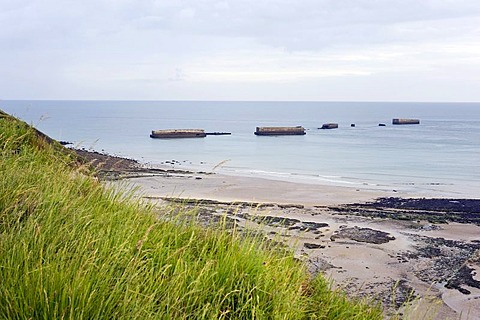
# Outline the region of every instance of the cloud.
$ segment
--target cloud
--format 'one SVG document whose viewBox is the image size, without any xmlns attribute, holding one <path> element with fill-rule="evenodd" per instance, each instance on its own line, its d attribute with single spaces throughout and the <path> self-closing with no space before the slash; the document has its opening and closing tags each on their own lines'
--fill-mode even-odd
<svg viewBox="0 0 480 320">
<path fill-rule="evenodd" d="M 217 98 L 220 92 L 230 93 L 231 99 L 248 99 L 261 96 L 259 90 L 264 89 L 265 100 L 280 95 L 276 85 L 295 90 L 296 100 L 304 96 L 312 99 L 313 90 L 307 88 L 322 85 L 327 81 L 343 86 L 347 84 L 357 86 L 350 94 L 340 88 L 328 92 L 344 92 L 348 101 L 370 96 L 374 100 L 381 96 L 375 88 L 377 81 L 402 86 L 408 77 L 423 79 L 419 84 L 428 95 L 422 96 L 422 89 L 412 95 L 411 100 L 432 99 L 434 90 L 427 83 L 440 83 L 442 88 L 452 87 L 450 100 L 472 99 L 480 101 L 480 89 L 476 76 L 480 67 L 480 45 L 480 2 L 473 0 L 397 0 L 383 1 L 361 0 L 251 0 L 237 1 L 201 0 L 146 0 L 92 1 L 17 0 L 0 2 L 0 69 L 2 73 L 0 98 L 100 98 L 163 99 L 166 92 L 174 93 L 176 99 Z M 458 90 L 463 79 L 471 79 L 466 89 Z M 216 85 L 217 91 L 207 89 Z M 319 93 L 317 100 L 326 97 Z M 235 94 L 235 86 L 241 94 Z"/>
<path fill-rule="evenodd" d="M 184 81 L 186 77 L 186 76 L 182 69 L 180 68 L 175 68 L 174 75 L 168 79 L 170 80 L 168 81 Z"/>
</svg>

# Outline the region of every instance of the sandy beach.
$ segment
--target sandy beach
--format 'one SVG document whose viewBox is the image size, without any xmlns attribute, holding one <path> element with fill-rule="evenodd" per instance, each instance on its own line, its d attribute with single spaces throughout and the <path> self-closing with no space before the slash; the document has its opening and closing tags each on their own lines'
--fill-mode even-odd
<svg viewBox="0 0 480 320">
<path fill-rule="evenodd" d="M 240 228 L 258 228 L 272 239 L 283 242 L 293 248 L 298 257 L 306 261 L 312 274 L 322 272 L 334 282 L 334 286 L 344 289 L 351 296 L 370 297 L 382 302 L 387 316 L 397 315 L 410 319 L 479 319 L 480 307 L 480 227 L 477 223 L 465 223 L 462 217 L 478 216 L 479 212 L 475 208 L 454 221 L 446 223 L 436 223 L 436 216 L 449 216 L 441 208 L 430 211 L 409 209 L 387 208 L 381 203 L 365 206 L 360 205 L 373 202 L 379 198 L 395 197 L 400 199 L 419 198 L 417 194 L 378 188 L 323 185 L 273 180 L 257 177 L 243 177 L 212 173 L 172 170 L 167 168 L 143 168 L 132 166 L 103 172 L 109 184 L 134 187 L 141 196 L 159 206 L 180 204 L 198 211 L 206 221 L 225 215 Z M 402 219 L 391 218 L 406 214 Z M 456 204 L 457 200 L 443 202 Z"/>
<path fill-rule="evenodd" d="M 248 177 L 220 174 L 191 173 L 193 174 L 171 173 L 164 176 L 148 176 L 128 179 L 133 183 L 140 186 L 149 196 L 164 197 L 171 197 L 193 199 L 207 199 L 228 202 L 249 202 L 291 204 L 301 204 L 307 206 L 340 204 L 354 202 L 362 202 L 372 200 L 379 197 L 392 196 L 396 194 L 395 192 L 370 189 L 360 189 L 353 187 L 344 187 L 303 183 L 299 183 L 255 177 Z"/>
</svg>

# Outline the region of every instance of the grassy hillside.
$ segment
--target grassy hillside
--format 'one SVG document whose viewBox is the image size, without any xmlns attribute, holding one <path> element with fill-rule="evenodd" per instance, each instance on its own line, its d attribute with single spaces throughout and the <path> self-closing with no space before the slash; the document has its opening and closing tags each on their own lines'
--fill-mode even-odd
<svg viewBox="0 0 480 320">
<path fill-rule="evenodd" d="M 87 169 L 78 163 L 76 157 L 58 144 L 47 140 L 25 124 L 0 112 L 0 319 L 96 319 L 100 318 L 117 319 L 187 319 L 381 319 L 381 310 L 363 303 L 348 301 L 342 293 L 330 291 L 324 277 L 310 279 L 304 267 L 294 259 L 292 253 L 270 248 L 259 239 L 245 237 L 230 231 L 200 228 L 192 223 L 156 218 L 152 210 L 133 198 L 107 189 L 89 174 Z"/>
</svg>

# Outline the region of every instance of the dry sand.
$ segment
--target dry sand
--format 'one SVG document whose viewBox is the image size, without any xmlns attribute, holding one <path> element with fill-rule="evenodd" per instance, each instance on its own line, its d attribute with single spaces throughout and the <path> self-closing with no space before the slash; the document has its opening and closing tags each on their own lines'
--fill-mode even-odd
<svg viewBox="0 0 480 320">
<path fill-rule="evenodd" d="M 233 176 L 222 174 L 170 173 L 166 175 L 157 175 L 138 177 L 129 180 L 142 188 L 148 195 L 160 197 L 178 197 L 192 199 L 208 199 L 229 202 L 253 202 L 291 204 L 301 204 L 306 206 L 338 204 L 369 201 L 379 197 L 400 196 L 411 196 L 411 194 L 401 194 L 397 191 L 377 189 L 366 187 L 359 188 L 355 187 L 300 183 L 254 177 Z"/>
<path fill-rule="evenodd" d="M 150 173 L 130 176 L 128 182 L 139 188 L 138 192 L 150 199 L 158 199 L 160 206 L 165 198 L 204 199 L 216 200 L 222 203 L 205 203 L 201 206 L 206 214 L 216 215 L 229 214 L 240 224 L 253 226 L 257 216 L 269 217 L 271 222 L 273 217 L 292 219 L 290 225 L 262 224 L 261 228 L 272 235 L 284 234 L 281 240 L 295 248 L 296 254 L 307 261 L 313 273 L 322 272 L 332 279 L 336 286 L 343 288 L 352 295 L 368 295 L 382 300 L 389 314 L 405 314 L 407 319 L 480 319 L 480 289 L 463 285 L 471 294 L 465 294 L 455 289 L 447 289 L 444 281 L 437 283 L 439 277 L 453 275 L 457 270 L 450 270 L 449 260 L 455 260 L 456 255 L 479 275 L 480 267 L 480 256 L 456 247 L 459 243 L 474 246 L 480 239 L 480 226 L 454 223 L 439 225 L 432 225 L 424 221 L 403 221 L 342 215 L 333 212 L 327 207 L 349 203 L 371 201 L 380 197 L 415 197 L 416 195 L 378 188 L 338 186 L 288 182 L 254 177 L 244 177 L 188 172 L 182 173 L 174 172 Z M 383 243 L 362 242 L 344 232 L 353 230 L 357 232 L 384 233 L 391 239 Z M 232 211 L 230 202 L 266 203 L 271 204 L 263 207 L 243 205 Z M 405 308 L 398 308 L 413 289 L 414 301 Z M 435 248 L 439 249 L 443 260 L 428 254 Z M 320 224 L 314 229 L 302 228 L 308 222 Z M 473 280 L 480 280 L 478 276 L 473 272 Z M 452 240 L 452 243 L 434 239 Z M 466 253 L 472 256 L 465 260 Z"/>
</svg>

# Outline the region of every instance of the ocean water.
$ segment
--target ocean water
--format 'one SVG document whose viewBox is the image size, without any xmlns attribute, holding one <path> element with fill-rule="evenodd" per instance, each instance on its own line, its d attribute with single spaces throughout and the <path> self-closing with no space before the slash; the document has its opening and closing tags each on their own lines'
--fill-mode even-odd
<svg viewBox="0 0 480 320">
<path fill-rule="evenodd" d="M 459 197 L 479 197 L 480 183 L 480 103 L 406 103 L 368 102 L 233 102 L 153 101 L 0 101 L 0 109 L 19 117 L 55 139 L 72 142 L 76 146 L 136 159 L 147 164 L 171 167 L 302 182 L 365 187 L 413 192 L 422 195 L 432 195 Z M 149 135 L 152 129 L 197 128 L 213 131 L 232 132 L 231 136 L 208 136 L 202 139 L 151 139 Z M 302 126 L 308 130 L 306 136 L 257 137 L 253 134 L 256 126 Z M 421 125 L 391 126 L 392 118 L 419 118 Z M 319 130 L 323 123 L 338 122 L 339 129 Z M 379 127 L 378 123 L 385 123 L 386 127 Z"/>
</svg>

